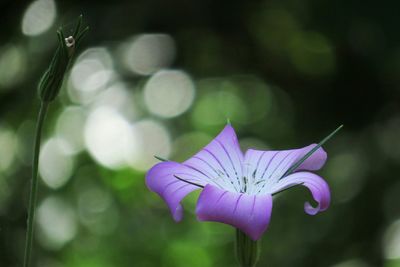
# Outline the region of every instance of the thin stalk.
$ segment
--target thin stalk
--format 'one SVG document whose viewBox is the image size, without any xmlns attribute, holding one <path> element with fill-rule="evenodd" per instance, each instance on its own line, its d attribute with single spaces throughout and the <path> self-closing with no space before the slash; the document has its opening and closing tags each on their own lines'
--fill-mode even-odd
<svg viewBox="0 0 400 267">
<path fill-rule="evenodd" d="M 37 198 L 38 176 L 38 168 L 40 148 L 42 130 L 46 115 L 49 104 L 48 102 L 41 102 L 37 121 L 36 128 L 34 144 L 34 150 L 32 164 L 32 175 L 30 192 L 28 212 L 27 227 L 25 248 L 24 259 L 24 267 L 29 267 L 30 265 L 34 230 L 33 229 L 34 220 Z"/>
<path fill-rule="evenodd" d="M 247 235 L 245 233 L 238 229 L 236 229 L 236 236 L 235 249 L 237 259 L 240 267 L 254 267 L 258 261 L 259 255 L 259 242 L 253 240 Z"/>
</svg>

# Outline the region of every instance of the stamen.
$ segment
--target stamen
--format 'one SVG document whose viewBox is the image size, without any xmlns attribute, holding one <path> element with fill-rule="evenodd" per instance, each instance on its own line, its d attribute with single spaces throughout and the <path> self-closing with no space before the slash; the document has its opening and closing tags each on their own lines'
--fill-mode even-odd
<svg viewBox="0 0 400 267">
<path fill-rule="evenodd" d="M 243 186 L 241 190 L 240 189 L 240 193 L 244 193 L 247 192 L 247 179 L 244 175 L 242 178 L 243 182 L 242 186 Z"/>
</svg>

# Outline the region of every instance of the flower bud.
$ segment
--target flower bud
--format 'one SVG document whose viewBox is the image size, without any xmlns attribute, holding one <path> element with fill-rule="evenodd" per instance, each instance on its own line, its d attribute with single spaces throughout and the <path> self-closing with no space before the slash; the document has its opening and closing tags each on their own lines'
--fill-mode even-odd
<svg viewBox="0 0 400 267">
<path fill-rule="evenodd" d="M 81 29 L 82 20 L 82 16 L 80 16 L 73 35 L 65 38 L 63 33 L 61 29 L 57 31 L 58 41 L 58 46 L 50 64 L 50 65 L 43 75 L 39 83 L 38 89 L 39 97 L 42 102 L 50 102 L 54 100 L 58 95 L 62 85 L 64 78 L 73 59 L 75 53 L 75 49 L 86 32 L 87 32 L 88 28 Z"/>
</svg>

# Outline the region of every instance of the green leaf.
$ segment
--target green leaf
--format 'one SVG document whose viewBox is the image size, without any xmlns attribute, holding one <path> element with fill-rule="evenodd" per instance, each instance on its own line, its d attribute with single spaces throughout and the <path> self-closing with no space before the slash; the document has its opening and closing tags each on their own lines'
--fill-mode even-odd
<svg viewBox="0 0 400 267">
<path fill-rule="evenodd" d="M 294 171 L 307 159 L 315 152 L 326 142 L 336 134 L 343 126 L 344 125 L 341 125 L 337 128 L 327 136 L 321 141 L 312 149 L 305 155 L 300 159 L 286 171 L 282 178 L 290 174 Z"/>
<path fill-rule="evenodd" d="M 154 155 L 155 158 L 159 160 L 164 162 L 169 160 L 163 158 L 156 155 Z"/>
</svg>

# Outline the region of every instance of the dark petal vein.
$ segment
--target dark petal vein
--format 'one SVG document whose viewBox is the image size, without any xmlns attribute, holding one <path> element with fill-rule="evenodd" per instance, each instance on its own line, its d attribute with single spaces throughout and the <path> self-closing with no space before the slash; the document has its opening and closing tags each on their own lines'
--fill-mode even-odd
<svg viewBox="0 0 400 267">
<path fill-rule="evenodd" d="M 235 214 L 240 200 L 243 195 L 244 194 L 240 194 L 240 195 L 236 201 L 235 206 L 233 212 L 233 214 Z"/>
</svg>

